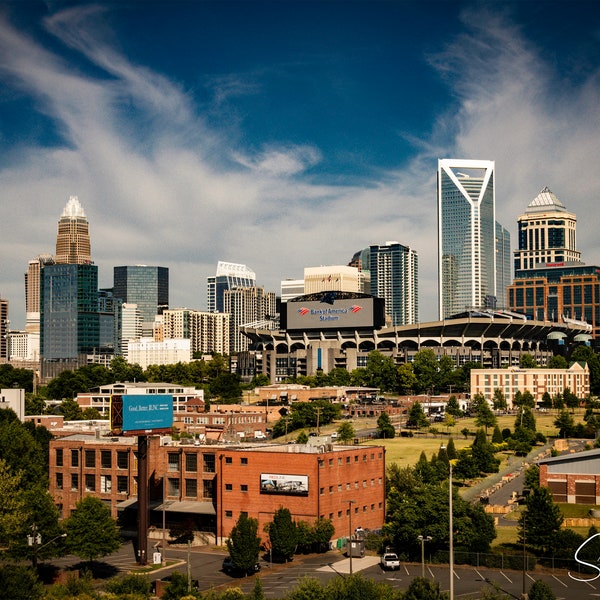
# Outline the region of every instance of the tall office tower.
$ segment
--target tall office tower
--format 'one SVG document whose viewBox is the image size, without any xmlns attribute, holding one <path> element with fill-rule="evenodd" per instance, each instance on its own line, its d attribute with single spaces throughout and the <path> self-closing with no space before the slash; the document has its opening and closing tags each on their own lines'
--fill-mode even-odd
<svg viewBox="0 0 600 600">
<path fill-rule="evenodd" d="M 98 306 L 98 269 L 96 265 L 88 264 L 56 264 L 45 266 L 41 272 L 41 285 L 40 296 L 41 316 L 40 349 L 42 360 L 42 379 L 45 381 L 56 376 L 65 370 L 72 370 L 86 363 L 86 355 L 100 352 L 100 324 Z"/>
<path fill-rule="evenodd" d="M 168 308 L 169 300 L 169 270 L 165 267 L 138 265 L 134 266 L 124 266 L 114 267 L 114 282 L 113 293 L 116 298 L 120 298 L 124 303 L 137 304 L 143 323 L 144 336 L 152 336 L 152 330 L 155 317 Z"/>
<path fill-rule="evenodd" d="M 231 315 L 227 313 L 212 313 L 181 308 L 167 310 L 162 315 L 164 323 L 164 339 L 191 339 L 191 353 L 209 354 L 214 353 L 228 355 L 230 348 L 230 326 Z"/>
<path fill-rule="evenodd" d="M 394 241 L 389 241 L 382 245 L 370 245 L 370 287 L 372 295 L 384 299 L 386 316 L 390 319 L 392 326 L 404 325 L 417 323 L 419 318 L 418 311 L 418 255 L 415 251 Z"/>
<path fill-rule="evenodd" d="M 439 292 L 439 318 L 443 319 L 469 309 L 478 309 L 495 305 L 496 289 L 495 192 L 494 174 L 495 166 L 494 161 L 450 159 L 439 159 L 438 164 L 437 199 L 438 207 L 438 270 Z"/>
<path fill-rule="evenodd" d="M 58 264 L 91 264 L 91 252 L 89 230 L 89 224 L 86 216 L 77 196 L 71 196 L 65 207 L 58 223 L 58 232 L 57 236 L 55 262 Z"/>
<path fill-rule="evenodd" d="M 231 314 L 230 331 L 230 352 L 235 353 L 247 350 L 249 346 L 249 339 L 242 335 L 239 330 L 240 326 L 267 320 L 270 316 L 272 318 L 276 311 L 276 297 L 274 292 L 265 292 L 263 287 L 238 287 L 224 292 L 224 312 Z"/>
<path fill-rule="evenodd" d="M 548 187 L 544 187 L 528 206 L 524 214 L 518 216 L 518 225 L 519 249 L 514 252 L 515 271 L 538 268 L 550 263 L 581 263 L 580 253 L 576 248 L 576 215 L 568 211 L 555 194 L 550 191 Z"/>
<path fill-rule="evenodd" d="M 360 281 L 360 292 L 370 294 L 371 292 L 370 258 L 370 248 L 368 247 L 354 253 L 352 258 L 348 266 L 352 266 L 358 268 Z"/>
<path fill-rule="evenodd" d="M 511 244 L 510 234 L 508 230 L 501 225 L 500 223 L 496 222 L 496 295 L 499 308 L 505 308 L 508 306 L 507 301 L 507 290 L 512 282 L 512 267 Z"/>
<path fill-rule="evenodd" d="M 41 269 L 45 266 L 54 264 L 54 257 L 48 254 L 41 254 L 29 261 L 27 272 L 25 274 L 25 292 L 26 314 L 26 324 L 25 331 L 39 334 L 40 328 L 40 281 Z"/>
<path fill-rule="evenodd" d="M 360 281 L 359 270 L 355 267 L 340 265 L 334 266 L 306 267 L 304 270 L 304 293 L 309 294 L 332 290 L 352 292 L 360 292 Z"/>
<path fill-rule="evenodd" d="M 281 302 L 284 303 L 293 298 L 300 296 L 304 294 L 304 279 L 287 279 L 281 281 L 281 288 L 280 286 L 281 294 Z"/>
<path fill-rule="evenodd" d="M 230 290 L 236 287 L 254 287 L 256 284 L 256 274 L 245 265 L 219 261 L 217 265 L 217 271 L 215 276 L 209 276 L 207 279 L 207 308 L 209 312 L 226 312 L 224 308 L 224 295 L 226 290 Z"/>
<path fill-rule="evenodd" d="M 137 304 L 131 303 L 122 303 L 120 309 L 120 327 L 118 336 L 117 353 L 123 355 L 127 360 L 128 354 L 128 345 L 130 340 L 139 340 L 142 336 L 143 329 L 142 326 L 142 319 Z"/>
<path fill-rule="evenodd" d="M 6 363 L 9 357 L 8 340 L 8 331 L 9 327 L 8 310 L 9 304 L 7 300 L 0 297 L 0 363 Z"/>
</svg>

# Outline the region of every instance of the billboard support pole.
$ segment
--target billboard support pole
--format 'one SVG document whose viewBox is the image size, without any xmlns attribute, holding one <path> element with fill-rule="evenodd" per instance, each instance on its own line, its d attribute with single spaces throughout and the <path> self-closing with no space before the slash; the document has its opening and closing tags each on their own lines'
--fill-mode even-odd
<svg viewBox="0 0 600 600">
<path fill-rule="evenodd" d="M 139 435 L 138 438 L 138 560 L 138 564 L 143 565 L 147 565 L 148 529 L 149 496 L 148 473 L 148 435 Z"/>
</svg>

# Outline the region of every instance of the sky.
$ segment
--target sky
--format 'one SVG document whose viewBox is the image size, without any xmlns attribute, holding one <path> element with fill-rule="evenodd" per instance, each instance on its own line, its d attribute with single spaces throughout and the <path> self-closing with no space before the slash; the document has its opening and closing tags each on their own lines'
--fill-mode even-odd
<svg viewBox="0 0 600 600">
<path fill-rule="evenodd" d="M 170 306 L 206 310 L 206 277 L 215 274 L 218 260 L 245 264 L 257 274 L 257 284 L 279 294 L 281 280 L 303 278 L 303 267 L 348 264 L 356 250 L 395 240 L 418 251 L 420 321 L 437 320 L 437 245 L 436 170 L 440 157 L 495 160 L 497 219 L 510 231 L 515 249 L 517 218 L 545 185 L 578 217 L 577 245 L 586 264 L 600 264 L 599 207 L 600 187 L 600 1 L 400 1 L 392 0 L 232 1 L 172 0 L 66 1 L 0 0 L 0 296 L 9 300 L 10 328 L 25 327 L 24 276 L 29 260 L 42 253 L 54 254 L 58 219 L 71 194 L 77 196 L 89 220 L 93 261 L 98 265 L 100 287 L 113 287 L 113 266 L 142 264 L 169 267 Z"/>
</svg>

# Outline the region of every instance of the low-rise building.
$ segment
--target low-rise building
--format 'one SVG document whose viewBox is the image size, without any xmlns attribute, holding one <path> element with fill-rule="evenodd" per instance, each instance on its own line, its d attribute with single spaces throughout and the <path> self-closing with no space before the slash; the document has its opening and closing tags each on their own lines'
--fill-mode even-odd
<svg viewBox="0 0 600 600">
<path fill-rule="evenodd" d="M 518 392 L 522 393 L 528 391 L 533 395 L 536 405 L 540 403 L 546 391 L 552 397 L 558 394 L 562 394 L 567 388 L 580 399 L 584 399 L 590 394 L 589 368 L 586 363 L 575 362 L 567 369 L 533 368 L 529 369 L 514 367 L 503 369 L 472 369 L 470 374 L 471 390 L 471 397 L 481 393 L 489 402 L 493 400 L 495 389 L 501 390 L 505 396 L 508 407 L 512 408 L 515 395 Z"/>
<path fill-rule="evenodd" d="M 555 502 L 595 505 L 600 504 L 600 449 L 586 451 L 547 458 L 539 461 L 540 475 L 540 485 L 548 488 L 552 494 Z"/>
<path fill-rule="evenodd" d="M 295 520 L 312 523 L 320 517 L 330 519 L 334 525 L 336 538 L 348 535 L 351 511 L 353 525 L 376 530 L 383 525 L 385 506 L 385 448 L 381 446 L 347 446 L 327 444 L 195 445 L 175 445 L 170 439 L 152 435 L 149 439 L 148 460 L 150 512 L 149 524 L 154 531 L 161 529 L 164 518 L 167 530 L 184 523 L 198 532 L 211 535 L 218 543 L 227 538 L 242 512 L 259 520 L 259 535 L 264 535 L 263 527 L 281 506 L 288 508 Z M 50 491 L 63 517 L 67 517 L 84 496 L 93 495 L 101 499 L 126 528 L 135 530 L 137 519 L 137 442 L 135 437 L 102 437 L 98 435 L 77 434 L 50 441 Z"/>
</svg>

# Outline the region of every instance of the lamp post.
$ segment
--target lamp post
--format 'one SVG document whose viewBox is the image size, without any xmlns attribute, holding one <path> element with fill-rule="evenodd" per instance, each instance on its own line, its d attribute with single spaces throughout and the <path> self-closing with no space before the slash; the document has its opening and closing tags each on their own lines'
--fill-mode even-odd
<svg viewBox="0 0 600 600">
<path fill-rule="evenodd" d="M 428 542 L 432 540 L 432 536 L 427 536 L 419 535 L 417 539 L 421 542 L 421 552 L 422 578 L 425 578 L 425 561 L 424 546 L 425 542 Z"/>
<path fill-rule="evenodd" d="M 523 558 L 522 581 L 522 598 L 526 600 L 527 599 L 526 588 L 526 572 L 527 568 L 526 549 L 526 513 L 523 513 Z"/>
<path fill-rule="evenodd" d="M 353 573 L 352 554 L 353 554 L 352 541 L 352 505 L 354 502 L 354 500 L 348 500 L 349 524 L 349 537 L 348 544 L 347 549 L 348 547 L 349 561 L 349 572 L 352 576 Z"/>
<path fill-rule="evenodd" d="M 53 538 L 47 542 L 42 545 L 42 539 L 41 535 L 38 531 L 36 523 L 31 526 L 32 534 L 27 536 L 28 545 L 33 548 L 33 552 L 32 565 L 34 569 L 37 569 L 38 559 L 38 555 L 39 551 L 46 547 L 57 540 L 61 538 L 67 537 L 67 533 L 63 533 Z"/>
<path fill-rule="evenodd" d="M 449 574 L 450 578 L 449 583 L 449 600 L 454 600 L 454 566 L 453 543 L 453 484 L 452 480 L 453 472 L 453 467 L 452 460 L 449 460 Z M 446 450 L 446 446 L 442 444 L 441 449 Z"/>
</svg>

